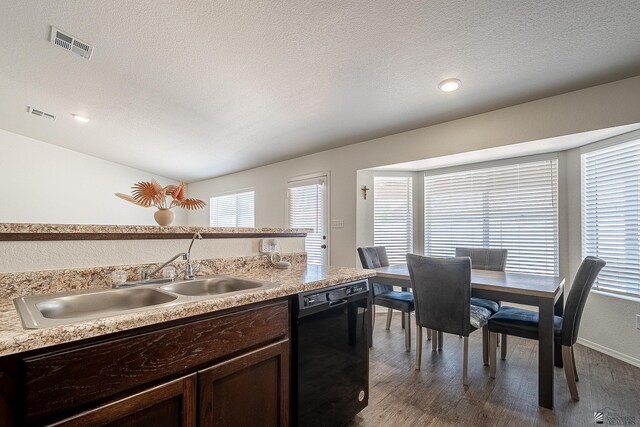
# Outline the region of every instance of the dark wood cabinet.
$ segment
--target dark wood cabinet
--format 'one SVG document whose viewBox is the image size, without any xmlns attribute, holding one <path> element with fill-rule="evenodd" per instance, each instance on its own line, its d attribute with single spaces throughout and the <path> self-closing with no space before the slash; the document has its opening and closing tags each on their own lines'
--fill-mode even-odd
<svg viewBox="0 0 640 427">
<path fill-rule="evenodd" d="M 196 427 L 196 374 L 188 376 L 162 384 L 152 388 L 79 414 L 58 422 L 51 424 L 52 426 L 75 427 L 98 426 L 118 427 L 141 426 L 168 427 Z"/>
<path fill-rule="evenodd" d="M 204 427 L 267 427 L 288 426 L 289 398 L 289 340 L 284 340 L 232 359 L 198 372 L 199 406 L 199 426 Z"/>
<path fill-rule="evenodd" d="M 0 359 L 0 426 L 21 426 L 62 425 L 67 426 L 221 426 L 288 426 L 290 327 L 289 300 L 279 300 L 169 323 L 103 337 Z"/>
</svg>

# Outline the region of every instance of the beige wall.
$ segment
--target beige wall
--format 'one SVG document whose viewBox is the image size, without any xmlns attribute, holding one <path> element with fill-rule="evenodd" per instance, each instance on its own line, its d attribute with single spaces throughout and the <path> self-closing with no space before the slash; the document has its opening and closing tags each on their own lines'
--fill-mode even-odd
<svg viewBox="0 0 640 427">
<path fill-rule="evenodd" d="M 344 228 L 330 230 L 331 265 L 356 266 L 357 237 L 357 204 L 362 203 L 359 188 L 368 178 L 358 177 L 357 171 L 362 169 L 497 147 L 640 122 L 640 76 L 436 125 L 323 152 L 212 179 L 190 184 L 190 196 L 206 199 L 214 194 L 237 189 L 254 188 L 256 192 L 256 227 L 286 226 L 286 183 L 289 178 L 321 171 L 331 171 L 331 220 L 344 220 Z M 640 313 L 640 302 L 594 294 L 589 301 L 581 334 L 584 343 L 640 366 L 640 331 L 634 328 L 636 313 Z M 579 183 L 576 179 L 576 157 L 567 153 L 560 161 L 566 164 L 567 178 L 560 177 L 560 190 L 568 199 L 562 198 L 559 211 L 561 225 L 560 234 L 560 269 L 569 284 L 581 259 L 580 238 L 579 221 L 575 210 L 579 205 Z M 189 212 L 188 225 L 208 225 L 207 211 Z"/>
<path fill-rule="evenodd" d="M 178 253 L 186 252 L 190 244 L 190 239 L 151 239 L 149 240 L 89 240 L 67 241 L 34 241 L 16 242 L 12 241 L 0 242 L 0 273 L 49 270 L 155 263 L 165 262 Z M 245 238 L 213 239 L 206 238 L 194 242 L 192 249 L 192 260 L 208 259 L 217 259 L 260 255 L 258 238 Z M 304 252 L 304 237 L 284 237 L 278 239 L 280 245 L 279 249 L 283 254 Z"/>
<path fill-rule="evenodd" d="M 128 167 L 46 143 L 0 129 L 0 181 L 3 185 L 3 200 L 0 204 L 0 222 L 7 223 L 111 224 L 126 225 L 156 225 L 153 216 L 154 210 L 136 206 L 113 196 L 115 192 L 129 193 L 132 185 L 139 181 L 147 181 L 155 177 L 163 186 L 176 182 L 171 179 Z M 174 209 L 176 217 L 173 225 L 186 225 L 186 212 L 180 209 Z"/>
<path fill-rule="evenodd" d="M 527 103 L 479 115 L 398 134 L 269 165 L 213 179 L 189 184 L 190 196 L 208 200 L 211 195 L 237 189 L 254 188 L 256 192 L 256 227 L 286 227 L 286 183 L 289 178 L 317 172 L 331 171 L 330 216 L 332 220 L 344 220 L 344 228 L 330 230 L 331 260 L 332 265 L 352 266 L 356 264 L 356 206 L 360 193 L 357 183 L 357 170 L 362 169 L 495 147 L 640 122 L 640 76 L 633 78 Z M 208 225 L 208 212 L 202 210 L 188 213 L 188 225 L 201 226 Z"/>
</svg>

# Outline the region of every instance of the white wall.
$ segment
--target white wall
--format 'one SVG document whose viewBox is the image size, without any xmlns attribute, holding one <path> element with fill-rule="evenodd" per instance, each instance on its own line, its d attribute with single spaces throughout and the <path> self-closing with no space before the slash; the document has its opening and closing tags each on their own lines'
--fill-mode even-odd
<svg viewBox="0 0 640 427">
<path fill-rule="evenodd" d="M 256 190 L 256 227 L 285 227 L 286 182 L 291 177 L 322 171 L 331 171 L 331 220 L 344 219 L 344 228 L 331 230 L 331 265 L 356 266 L 356 227 L 357 204 L 362 202 L 359 187 L 368 181 L 365 176 L 357 177 L 357 170 L 496 147 L 640 122 L 640 76 L 510 107 L 503 109 L 302 157 L 213 179 L 190 184 L 190 196 L 205 199 L 216 193 L 251 187 Z M 640 303 L 595 294 L 590 297 L 580 334 L 595 347 L 640 365 L 640 332 L 628 326 L 635 321 L 632 315 L 640 312 Z M 575 244 L 580 235 L 575 209 L 579 204 L 579 188 L 575 180 L 575 159 L 566 156 L 567 171 L 573 170 L 573 178 L 561 179 L 560 185 L 567 197 L 560 206 L 560 222 L 570 225 L 560 230 L 560 268 L 570 284 L 581 258 L 581 250 Z M 207 212 L 189 212 L 188 225 L 208 225 Z"/>
<path fill-rule="evenodd" d="M 153 218 L 154 209 L 138 207 L 114 196 L 114 192 L 130 193 L 131 186 L 136 182 L 153 178 L 153 174 L 83 154 L 0 129 L 0 181 L 3 185 L 3 196 L 0 205 L 0 222 L 11 223 L 107 224 L 128 225 L 157 225 Z M 176 216 L 173 225 L 186 225 L 187 213 L 180 209 L 173 209 Z M 164 177 L 154 176 L 161 184 L 165 185 L 176 182 Z"/>
</svg>

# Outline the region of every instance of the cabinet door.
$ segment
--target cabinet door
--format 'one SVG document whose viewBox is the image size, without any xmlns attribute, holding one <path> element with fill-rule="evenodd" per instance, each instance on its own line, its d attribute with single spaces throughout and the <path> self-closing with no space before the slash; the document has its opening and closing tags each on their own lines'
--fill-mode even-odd
<svg viewBox="0 0 640 427">
<path fill-rule="evenodd" d="M 196 373 L 188 376 L 169 382 L 71 417 L 52 425 L 69 427 L 104 426 L 114 427 L 118 426 L 163 427 L 196 427 Z"/>
<path fill-rule="evenodd" d="M 289 340 L 286 339 L 242 355 L 198 372 L 199 412 L 199 423 L 201 427 L 253 427 L 289 426 Z"/>
</svg>

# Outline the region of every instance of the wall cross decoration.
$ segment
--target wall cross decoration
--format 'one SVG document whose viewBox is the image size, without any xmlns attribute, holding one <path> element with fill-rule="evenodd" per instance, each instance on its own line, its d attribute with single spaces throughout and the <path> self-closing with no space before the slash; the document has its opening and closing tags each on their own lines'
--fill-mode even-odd
<svg viewBox="0 0 640 427">
<path fill-rule="evenodd" d="M 363 197 L 365 201 L 367 198 L 367 191 L 371 190 L 369 189 L 366 185 L 362 187 L 361 190 L 363 193 Z"/>
</svg>

